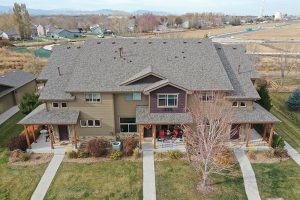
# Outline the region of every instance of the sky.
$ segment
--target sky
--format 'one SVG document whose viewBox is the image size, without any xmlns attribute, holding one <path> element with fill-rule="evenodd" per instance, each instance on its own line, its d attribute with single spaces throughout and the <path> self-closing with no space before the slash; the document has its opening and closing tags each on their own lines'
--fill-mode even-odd
<svg viewBox="0 0 300 200">
<path fill-rule="evenodd" d="M 104 9 L 109 9 L 129 11 L 130 12 L 138 10 L 164 11 L 173 14 L 182 14 L 188 12 L 220 12 L 225 14 L 240 15 L 258 15 L 263 0 L 20 0 L 0 0 L 0 6 L 11 6 L 15 2 L 19 2 L 26 3 L 28 8 L 48 10 L 55 9 L 66 9 L 90 11 Z M 295 15 L 300 15 L 300 0 L 265 0 L 264 10 L 265 15 L 272 15 L 277 11 L 284 13 Z"/>
</svg>

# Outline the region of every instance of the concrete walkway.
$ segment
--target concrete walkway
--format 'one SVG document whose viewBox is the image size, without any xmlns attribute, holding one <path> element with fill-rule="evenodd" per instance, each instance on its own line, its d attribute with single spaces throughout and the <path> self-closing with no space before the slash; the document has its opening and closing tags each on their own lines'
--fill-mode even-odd
<svg viewBox="0 0 300 200">
<path fill-rule="evenodd" d="M 244 185 L 247 197 L 248 197 L 248 200 L 261 200 L 256 180 L 255 174 L 252 167 L 250 162 L 246 155 L 244 150 L 240 149 L 236 149 L 235 148 L 234 153 L 240 165 L 243 176 L 244 181 Z"/>
<path fill-rule="evenodd" d="M 156 200 L 156 195 L 155 176 L 154 161 L 154 157 L 152 143 L 143 143 L 143 200 Z"/>
<path fill-rule="evenodd" d="M 19 111 L 19 110 L 18 106 L 15 106 L 11 108 L 4 112 L 5 113 L 0 114 L 0 125 L 2 124 L 15 114 Z"/>
<path fill-rule="evenodd" d="M 285 148 L 288 152 L 288 154 L 300 167 L 300 156 L 299 152 L 298 152 L 290 145 L 286 142 L 285 143 Z"/>
<path fill-rule="evenodd" d="M 43 200 L 57 171 L 62 161 L 63 161 L 64 155 L 58 154 L 56 156 L 55 154 L 48 166 L 40 181 L 31 198 L 31 200 Z"/>
</svg>

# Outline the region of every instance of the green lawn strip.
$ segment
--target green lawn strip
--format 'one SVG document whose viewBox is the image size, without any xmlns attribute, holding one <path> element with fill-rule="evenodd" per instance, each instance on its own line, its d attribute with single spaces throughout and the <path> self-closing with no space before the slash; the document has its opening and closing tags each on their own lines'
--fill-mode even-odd
<svg viewBox="0 0 300 200">
<path fill-rule="evenodd" d="M 288 161 L 284 161 L 280 163 L 264 164 L 252 164 L 256 177 L 260 194 L 262 199 L 273 198 L 281 198 L 287 200 L 292 200 L 299 199 L 300 193 L 300 172 L 299 167 L 293 160 L 289 159 Z"/>
<path fill-rule="evenodd" d="M 300 151 L 300 112 L 292 112 L 288 110 L 285 106 L 285 103 L 288 98 L 289 94 L 290 93 L 271 93 L 270 95 L 272 99 L 273 108 L 271 110 L 272 113 L 283 122 L 277 124 L 276 128 L 276 132 L 278 133 L 289 143 L 297 150 Z"/>
<path fill-rule="evenodd" d="M 104 199 L 111 200 L 128 199 L 133 200 L 142 199 L 142 162 L 122 161 L 105 161 L 100 163 L 87 164 L 79 163 L 63 163 L 60 167 L 49 189 L 45 199 L 96 199 Z"/>
<path fill-rule="evenodd" d="M 205 196 L 201 194 L 196 191 L 196 186 L 199 178 L 194 170 L 187 161 L 179 160 L 168 160 L 164 161 L 155 161 L 156 181 L 156 191 L 158 200 L 185 200 L 187 199 L 192 200 L 205 199 L 222 200 L 247 199 L 244 188 L 243 179 L 239 168 L 237 165 L 231 175 L 223 176 L 217 175 L 213 175 L 211 184 L 214 190 L 211 194 Z"/>
<path fill-rule="evenodd" d="M 6 147 L 8 142 L 12 137 L 16 136 L 23 131 L 23 126 L 17 124 L 25 115 L 20 112 L 17 113 L 5 122 L 4 123 L 0 125 L 0 147 Z"/>
</svg>

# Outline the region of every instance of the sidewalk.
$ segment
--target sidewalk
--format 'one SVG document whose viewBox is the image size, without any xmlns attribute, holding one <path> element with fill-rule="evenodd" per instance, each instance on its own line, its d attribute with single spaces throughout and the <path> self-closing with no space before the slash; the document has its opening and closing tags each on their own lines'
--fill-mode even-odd
<svg viewBox="0 0 300 200">
<path fill-rule="evenodd" d="M 300 167 L 300 156 L 299 152 L 298 152 L 290 145 L 286 142 L 285 143 L 285 148 L 288 152 L 288 154 Z"/>
<path fill-rule="evenodd" d="M 18 106 L 15 106 L 11 108 L 4 112 L 5 113 L 0 114 L 0 125 L 2 124 L 15 114 L 19 111 L 19 110 Z"/>
<path fill-rule="evenodd" d="M 255 174 L 252 167 L 250 162 L 246 155 L 244 150 L 239 149 L 235 149 L 234 152 L 235 155 L 240 165 L 243 176 L 244 181 L 244 185 L 248 200 L 261 200 L 256 180 Z"/>
<path fill-rule="evenodd" d="M 62 161 L 63 161 L 64 155 L 54 155 L 54 156 L 48 166 L 40 181 L 31 198 L 31 200 L 40 200 L 44 199 L 44 198 L 57 171 Z"/>
<path fill-rule="evenodd" d="M 156 195 L 155 178 L 154 159 L 154 157 L 152 143 L 143 143 L 143 200 L 156 200 Z"/>
</svg>

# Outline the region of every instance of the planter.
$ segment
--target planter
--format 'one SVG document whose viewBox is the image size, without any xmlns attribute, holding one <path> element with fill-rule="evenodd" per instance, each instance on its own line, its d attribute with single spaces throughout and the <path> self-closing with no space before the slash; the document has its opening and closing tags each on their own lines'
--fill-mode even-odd
<svg viewBox="0 0 300 200">
<path fill-rule="evenodd" d="M 112 143 L 111 141 L 112 147 L 113 150 L 117 150 L 120 151 L 121 149 L 121 142 L 117 141 L 113 141 Z"/>
</svg>

